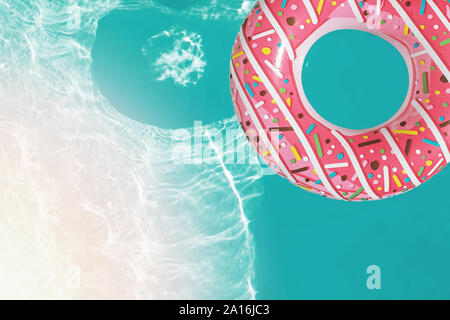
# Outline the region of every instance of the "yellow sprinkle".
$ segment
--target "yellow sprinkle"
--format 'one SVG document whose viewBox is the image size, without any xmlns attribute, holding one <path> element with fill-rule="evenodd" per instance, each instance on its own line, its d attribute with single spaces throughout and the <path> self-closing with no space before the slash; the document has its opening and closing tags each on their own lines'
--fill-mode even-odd
<svg viewBox="0 0 450 320">
<path fill-rule="evenodd" d="M 424 127 L 420 127 L 419 129 L 422 133 L 423 131 L 424 133 L 425 129 Z"/>
<path fill-rule="evenodd" d="M 426 98 L 428 99 L 425 99 L 425 102 L 428 103 L 430 102 L 430 99 Z"/>
<path fill-rule="evenodd" d="M 433 165 L 432 164 L 432 162 L 433 161 L 430 160 L 426 161 L 426 165 L 429 166 Z"/>
<path fill-rule="evenodd" d="M 301 185 L 298 186 L 306 190 L 311 191 L 312 191 L 312 189 Z"/>
<path fill-rule="evenodd" d="M 368 136 L 363 136 L 363 139 L 368 139 Z"/>
<path fill-rule="evenodd" d="M 317 8 L 318 13 L 320 16 L 323 6 L 324 0 L 320 0 Z"/>
<path fill-rule="evenodd" d="M 313 171 L 314 175 L 317 175 L 316 170 L 314 168 Z"/>
<path fill-rule="evenodd" d="M 382 190 L 382 187 L 378 187 L 377 190 L 380 191 Z"/>
<path fill-rule="evenodd" d="M 287 98 L 287 103 L 290 108 L 291 106 L 291 98 Z"/>
<path fill-rule="evenodd" d="M 422 59 L 419 63 L 422 65 L 426 64 L 425 63 L 424 59 L 423 61 Z"/>
<path fill-rule="evenodd" d="M 264 157 L 271 154 L 270 153 L 268 150 L 261 155 Z"/>
<path fill-rule="evenodd" d="M 409 31 L 409 29 L 407 25 L 405 23 L 404 30 L 404 35 L 408 35 Z"/>
<path fill-rule="evenodd" d="M 251 78 L 254 80 L 260 82 L 262 82 L 260 78 L 257 76 L 255 75 Z"/>
<path fill-rule="evenodd" d="M 238 67 L 239 67 L 239 63 L 235 63 L 235 66 Z"/>
<path fill-rule="evenodd" d="M 336 6 L 337 2 L 336 4 L 336 1 L 333 1 L 331 2 L 332 6 Z"/>
<path fill-rule="evenodd" d="M 274 99 L 272 99 L 271 102 L 273 104 L 275 104 L 276 103 Z"/>
<path fill-rule="evenodd" d="M 401 187 L 402 185 L 397 175 L 393 174 L 395 175 L 392 176 L 394 180 L 398 187 Z"/>
<path fill-rule="evenodd" d="M 311 20 L 310 19 L 306 19 L 306 23 L 309 24 L 311 23 Z"/>
<path fill-rule="evenodd" d="M 297 150 L 294 145 L 293 147 L 292 145 L 291 149 L 292 153 L 293 153 L 296 160 L 299 161 L 301 160 L 301 158 L 297 151 Z"/>
<path fill-rule="evenodd" d="M 418 135 L 418 132 L 417 131 L 403 130 L 394 130 L 393 132 L 397 134 L 401 134 L 414 135 Z"/>
<path fill-rule="evenodd" d="M 265 55 L 269 55 L 272 51 L 269 47 L 265 47 L 262 49 L 262 53 Z"/>
<path fill-rule="evenodd" d="M 440 95 L 440 91 L 438 90 L 436 90 L 435 93 L 436 95 Z"/>
<path fill-rule="evenodd" d="M 405 169 L 404 171 L 403 169 L 402 172 L 405 176 L 406 172 Z"/>
<path fill-rule="evenodd" d="M 243 55 L 244 53 L 244 51 L 242 51 L 232 56 L 232 58 L 233 60 L 238 57 Z"/>
<path fill-rule="evenodd" d="M 422 30 L 426 27 L 424 25 L 420 25 L 420 27 Z"/>
</svg>

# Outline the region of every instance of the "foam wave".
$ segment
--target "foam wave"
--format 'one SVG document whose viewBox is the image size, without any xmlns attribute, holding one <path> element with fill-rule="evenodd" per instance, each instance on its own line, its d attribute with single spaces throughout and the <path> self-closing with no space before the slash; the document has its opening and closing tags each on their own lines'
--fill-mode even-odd
<svg viewBox="0 0 450 320">
<path fill-rule="evenodd" d="M 223 160 L 232 149 L 223 151 L 216 143 L 225 130 L 239 128 L 234 118 L 203 127 L 199 134 L 190 128 L 174 131 L 164 130 L 134 122 L 117 113 L 95 87 L 90 72 L 91 60 L 90 53 L 98 20 L 120 5 L 117 0 L 101 0 L 56 2 L 48 0 L 5 0 L 0 3 L 0 176 L 0 298 L 254 298 L 255 292 L 251 285 L 254 251 L 245 212 L 248 202 L 261 192 L 259 165 L 232 165 Z M 201 151 L 205 160 L 200 164 L 190 164 L 172 155 L 190 147 L 192 138 L 200 134 L 204 142 Z M 247 145 L 241 132 L 233 142 L 240 146 Z"/>
</svg>

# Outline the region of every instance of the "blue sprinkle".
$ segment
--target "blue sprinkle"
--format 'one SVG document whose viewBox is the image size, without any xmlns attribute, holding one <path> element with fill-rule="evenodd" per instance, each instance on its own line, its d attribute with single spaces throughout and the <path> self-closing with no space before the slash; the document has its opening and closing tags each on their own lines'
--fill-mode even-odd
<svg viewBox="0 0 450 320">
<path fill-rule="evenodd" d="M 339 153 L 338 155 L 337 153 L 337 158 L 340 160 L 342 160 L 344 156 L 343 153 Z"/>
<path fill-rule="evenodd" d="M 426 3 L 426 0 L 422 0 L 420 11 L 420 15 L 424 15 Z"/>
<path fill-rule="evenodd" d="M 281 3 L 281 8 L 285 8 L 287 1 L 288 0 L 283 0 L 282 5 Z"/>
<path fill-rule="evenodd" d="M 323 182 L 321 180 L 317 180 L 316 182 L 315 180 L 315 184 L 319 184 Z"/>
<path fill-rule="evenodd" d="M 283 44 L 279 43 L 277 45 L 278 47 L 282 47 L 280 46 Z"/>
<path fill-rule="evenodd" d="M 440 147 L 439 143 L 435 141 L 427 139 L 424 138 L 423 141 L 424 142 L 429 144 L 432 145 L 439 147 Z"/>
<path fill-rule="evenodd" d="M 372 179 L 373 178 L 373 174 L 371 173 L 369 173 L 368 176 L 369 179 Z"/>
<path fill-rule="evenodd" d="M 280 141 L 283 137 L 283 135 L 281 133 L 279 136 Z"/>
<path fill-rule="evenodd" d="M 285 79 L 284 82 L 286 84 L 288 84 L 289 80 L 288 82 L 288 79 Z"/>
<path fill-rule="evenodd" d="M 332 178 L 336 176 L 338 174 L 335 172 L 333 172 L 329 174 L 329 177 Z"/>
<path fill-rule="evenodd" d="M 439 119 L 439 121 L 443 121 L 445 118 L 442 116 L 440 116 Z"/>
<path fill-rule="evenodd" d="M 259 84 L 255 82 L 254 84 L 253 82 L 253 87 L 257 87 L 258 85 Z"/>
<path fill-rule="evenodd" d="M 306 133 L 309 135 L 315 127 L 315 126 L 314 122 L 313 125 L 312 123 L 308 129 L 307 129 Z"/>
<path fill-rule="evenodd" d="M 406 177 L 404 181 L 406 182 L 404 183 L 409 183 L 411 179 L 408 177 Z"/>
<path fill-rule="evenodd" d="M 245 87 L 247 90 L 250 96 L 253 97 L 255 96 L 248 83 L 243 84 L 245 85 Z"/>
<path fill-rule="evenodd" d="M 255 12 L 258 14 L 262 11 L 259 9 Z"/>
<path fill-rule="evenodd" d="M 361 8 L 365 5 L 364 4 L 361 0 L 359 3 L 359 4 Z"/>
<path fill-rule="evenodd" d="M 418 43 L 414 43 L 414 47 L 416 48 L 420 45 Z"/>
</svg>

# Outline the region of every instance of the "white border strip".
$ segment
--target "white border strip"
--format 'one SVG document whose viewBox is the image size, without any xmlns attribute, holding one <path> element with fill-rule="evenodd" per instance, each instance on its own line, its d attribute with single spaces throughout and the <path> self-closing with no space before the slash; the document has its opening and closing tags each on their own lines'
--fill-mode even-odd
<svg viewBox="0 0 450 320">
<path fill-rule="evenodd" d="M 297 182 L 292 176 L 280 159 L 279 154 L 274 148 L 267 136 L 251 106 L 251 105 L 246 96 L 239 82 L 235 71 L 232 64 L 230 64 L 230 68 L 234 83 L 239 93 L 239 95 L 245 106 L 247 111 L 256 127 L 258 133 L 262 140 L 269 150 L 271 154 L 278 166 L 286 176 L 292 184 L 297 184 Z"/>
<path fill-rule="evenodd" d="M 408 176 L 414 184 L 415 186 L 419 186 L 421 184 L 419 180 L 410 167 L 393 138 L 386 128 L 381 128 L 380 131 L 383 134 L 391 148 L 393 152 L 396 156 L 403 168 L 406 172 Z"/>
<path fill-rule="evenodd" d="M 430 6 L 435 12 L 436 14 L 447 29 L 448 30 L 450 30 L 450 23 L 446 17 L 439 8 L 434 2 L 434 0 L 427 0 L 427 2 Z"/>
<path fill-rule="evenodd" d="M 261 80 L 266 87 L 287 120 L 300 140 L 315 170 L 323 184 L 330 194 L 331 194 L 338 199 L 343 199 L 331 185 L 328 179 L 320 165 L 317 158 L 312 149 L 306 137 L 295 120 L 292 116 L 282 100 L 273 86 L 256 60 L 247 43 L 244 36 L 242 26 L 239 35 L 241 45 L 247 57 Z"/>
<path fill-rule="evenodd" d="M 283 44 L 287 51 L 290 60 L 294 60 L 295 56 L 293 49 L 287 37 L 280 26 L 275 18 L 272 14 L 270 10 L 267 6 L 264 0 L 261 0 L 260 3 L 262 9 L 264 13 L 267 17 L 269 21 L 281 39 Z"/>
<path fill-rule="evenodd" d="M 425 110 L 416 100 L 412 100 L 412 102 L 411 102 L 414 107 L 425 121 L 427 125 L 430 129 L 439 144 L 442 151 L 447 162 L 448 164 L 450 161 L 450 153 L 447 144 L 446 144 L 444 139 L 440 133 L 437 127 L 432 120 L 428 114 Z"/>
<path fill-rule="evenodd" d="M 305 6 L 313 24 L 317 24 L 318 23 L 318 19 L 315 11 L 310 1 L 311 0 L 303 0 L 303 2 Z"/>
<path fill-rule="evenodd" d="M 339 141 L 349 156 L 350 159 L 357 176 L 367 194 L 373 199 L 379 199 L 379 198 L 373 191 L 367 181 L 359 163 L 353 151 L 350 146 L 344 138 L 338 131 L 334 130 L 330 131 Z"/>
<path fill-rule="evenodd" d="M 358 6 L 354 0 L 348 0 L 348 2 L 355 16 L 357 21 L 361 23 L 365 22 L 364 21 L 363 16 L 362 17 L 360 10 L 359 12 Z"/>
<path fill-rule="evenodd" d="M 389 0 L 391 4 L 414 34 L 416 37 L 418 39 L 439 68 L 443 73 L 447 79 L 450 79 L 450 72 L 434 50 L 432 48 L 420 31 L 413 22 L 397 1 L 398 0 Z"/>
</svg>

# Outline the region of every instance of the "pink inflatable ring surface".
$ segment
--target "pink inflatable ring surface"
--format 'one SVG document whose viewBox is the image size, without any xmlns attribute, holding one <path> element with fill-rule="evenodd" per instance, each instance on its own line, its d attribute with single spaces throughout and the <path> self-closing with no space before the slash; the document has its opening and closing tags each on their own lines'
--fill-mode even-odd
<svg viewBox="0 0 450 320">
<path fill-rule="evenodd" d="M 233 48 L 231 63 L 231 92 L 237 116 L 250 142 L 267 164 L 279 174 L 298 186 L 326 197 L 353 201 L 382 199 L 411 189 L 428 180 L 450 162 L 449 146 L 450 112 L 448 107 L 450 38 L 447 1 L 441 0 L 367 0 L 363 1 L 345 0 L 261 0 L 253 9 L 242 26 Z M 385 39 L 395 46 L 403 56 L 408 67 L 410 82 L 406 100 L 394 117 L 384 124 L 365 130 L 352 130 L 338 127 L 326 121 L 315 111 L 306 98 L 301 81 L 302 62 L 312 44 L 324 34 L 341 29 L 354 29 L 367 31 Z"/>
</svg>

